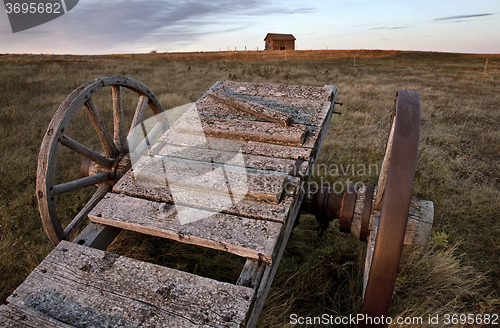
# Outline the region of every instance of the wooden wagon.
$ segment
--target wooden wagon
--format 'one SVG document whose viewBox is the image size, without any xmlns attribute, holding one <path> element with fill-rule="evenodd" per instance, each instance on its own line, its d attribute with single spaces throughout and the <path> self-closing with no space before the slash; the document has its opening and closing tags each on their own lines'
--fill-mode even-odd
<svg viewBox="0 0 500 328">
<path fill-rule="evenodd" d="M 224 81 L 215 84 L 172 125 L 155 95 L 144 84 L 129 78 L 113 76 L 89 81 L 72 92 L 58 109 L 46 132 L 39 156 L 36 191 L 43 225 L 55 248 L 7 300 L 9 305 L 0 306 L 0 320 L 5 327 L 255 327 L 292 229 L 300 214 L 313 213 L 320 223 L 320 234 L 334 218 L 340 220 L 340 229 L 368 243 L 367 249 L 362 313 L 372 317 L 386 315 L 392 295 L 403 244 L 426 245 L 432 225 L 433 204 L 411 197 L 416 164 L 420 118 L 420 106 L 418 92 L 400 90 L 397 94 L 387 146 L 378 185 L 367 185 L 357 189 L 350 187 L 340 196 L 323 187 L 312 191 L 307 187 L 337 101 L 337 88 L 332 86 L 316 87 Z M 247 259 L 236 284 L 225 283 L 188 273 L 106 252 L 107 248 L 123 229 L 230 252 Z M 57 212 L 56 199 L 59 195 L 97 185 L 95 193 L 71 222 L 63 229 Z M 95 151 L 69 135 L 68 126 L 78 112 L 89 116 L 103 150 Z M 82 156 L 81 179 L 60 183 L 55 182 L 58 153 L 65 148 Z M 111 88 L 113 129 L 112 136 L 92 99 Z M 123 93 L 127 89 L 134 91 L 140 97 L 128 132 L 125 127 Z M 359 326 L 371 324 L 359 321 Z"/>
</svg>

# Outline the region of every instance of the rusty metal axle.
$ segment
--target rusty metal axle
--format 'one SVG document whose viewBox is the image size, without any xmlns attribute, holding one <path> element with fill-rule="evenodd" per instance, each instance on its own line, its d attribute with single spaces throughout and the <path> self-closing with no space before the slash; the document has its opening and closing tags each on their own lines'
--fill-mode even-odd
<svg viewBox="0 0 500 328">
<path fill-rule="evenodd" d="M 315 215 L 316 219 L 319 223 L 318 232 L 318 236 L 321 237 L 328 227 L 330 222 L 336 219 L 340 221 L 340 230 L 343 232 L 350 233 L 352 220 L 354 212 L 354 208 L 356 197 L 356 190 L 354 186 L 348 186 L 347 191 L 343 194 L 331 193 L 328 187 L 322 187 L 313 192 L 307 193 L 300 208 L 299 215 L 306 214 L 310 214 Z"/>
</svg>

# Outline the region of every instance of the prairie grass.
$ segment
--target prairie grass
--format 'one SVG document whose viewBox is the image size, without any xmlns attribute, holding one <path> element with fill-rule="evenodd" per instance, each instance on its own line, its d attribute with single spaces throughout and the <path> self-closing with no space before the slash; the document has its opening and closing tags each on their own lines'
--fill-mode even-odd
<svg viewBox="0 0 500 328">
<path fill-rule="evenodd" d="M 390 315 L 426 316 L 437 313 L 498 313 L 500 309 L 500 204 L 500 56 L 410 52 L 358 51 L 305 51 L 289 52 L 285 61 L 283 52 L 248 52 L 87 56 L 0 55 L 0 240 L 0 298 L 3 302 L 53 248 L 41 227 L 35 194 L 37 156 L 41 141 L 49 122 L 58 106 L 73 89 L 90 80 L 107 75 L 121 75 L 134 78 L 149 86 L 167 109 L 195 101 L 216 81 L 225 80 L 264 82 L 321 86 L 329 84 L 338 86 L 341 116 L 334 116 L 317 164 L 358 165 L 380 164 L 383 156 L 394 97 L 398 89 L 412 89 L 420 92 L 422 117 L 418 163 L 413 193 L 418 198 L 432 200 L 436 206 L 432 240 L 427 248 L 405 247 Z M 305 216 L 292 233 L 259 323 L 263 327 L 291 327 L 289 316 L 294 313 L 301 316 L 344 315 L 357 312 L 360 308 L 364 245 L 338 231 L 338 225 L 334 223 L 321 239 L 316 236 L 314 217 Z M 112 245 L 110 251 L 229 282 L 235 283 L 244 261 L 236 256 L 129 232 L 125 232 Z M 57 202 L 60 215 L 65 223 L 83 207 L 91 191 L 84 193 L 70 193 Z M 338 176 L 318 171 L 313 181 L 377 183 L 377 174 L 360 174 L 350 171 Z M 78 174 L 80 158 L 63 153 L 58 162 L 63 176 Z M 75 116 L 74 130 L 82 138 L 92 135 L 92 127 L 82 128 Z M 99 104 L 99 109 L 109 116 L 110 105 L 104 97 Z M 485 58 L 489 58 L 487 76 L 483 75 Z M 135 105 L 132 101 L 128 108 L 131 113 Z"/>
</svg>

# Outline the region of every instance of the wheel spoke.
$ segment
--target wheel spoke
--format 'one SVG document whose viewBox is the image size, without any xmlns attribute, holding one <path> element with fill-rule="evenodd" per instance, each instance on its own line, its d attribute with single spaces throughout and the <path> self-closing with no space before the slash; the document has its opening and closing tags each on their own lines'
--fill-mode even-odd
<svg viewBox="0 0 500 328">
<path fill-rule="evenodd" d="M 130 131 L 138 124 L 143 121 L 144 116 L 147 105 L 148 105 L 149 99 L 148 97 L 144 95 L 140 97 L 134 116 L 129 133 L 130 136 Z"/>
<path fill-rule="evenodd" d="M 118 149 L 117 149 L 105 127 L 99 114 L 96 107 L 91 98 L 85 102 L 85 106 L 88 115 L 98 135 L 104 149 L 105 153 L 107 157 L 116 157 L 119 153 Z"/>
<path fill-rule="evenodd" d="M 109 172 L 101 172 L 103 173 L 98 173 L 94 175 L 68 182 L 53 186 L 54 195 L 58 195 L 64 193 L 80 189 L 89 186 L 101 183 L 109 180 Z"/>
<path fill-rule="evenodd" d="M 165 124 L 162 122 L 158 122 L 153 128 L 135 149 L 134 152 L 138 154 L 142 153 L 145 149 L 147 147 L 149 148 L 150 146 L 158 136 L 159 135 L 164 133 L 165 131 Z"/>
<path fill-rule="evenodd" d="M 69 148 L 79 154 L 85 157 L 106 168 L 111 168 L 113 164 L 113 160 L 105 157 L 98 153 L 88 148 L 80 143 L 65 135 L 63 135 L 61 143 L 65 146 Z"/>
<path fill-rule="evenodd" d="M 102 184 L 104 185 L 100 185 L 98 189 L 91 198 L 80 211 L 71 222 L 64 230 L 65 235 L 67 238 L 74 234 L 81 226 L 85 222 L 88 217 L 87 215 L 98 202 L 111 190 L 111 186 L 107 184 Z"/>
<path fill-rule="evenodd" d="M 118 149 L 122 153 L 128 153 L 128 145 L 126 140 L 126 136 L 124 118 L 123 99 L 122 94 L 122 90 L 120 86 L 113 86 L 112 89 L 113 107 L 114 129 L 114 141 Z"/>
</svg>

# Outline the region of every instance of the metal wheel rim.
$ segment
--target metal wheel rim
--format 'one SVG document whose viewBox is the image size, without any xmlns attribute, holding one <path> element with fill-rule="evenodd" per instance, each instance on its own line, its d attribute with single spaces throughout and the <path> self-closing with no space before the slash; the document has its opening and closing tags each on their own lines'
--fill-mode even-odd
<svg viewBox="0 0 500 328">
<path fill-rule="evenodd" d="M 418 92 L 406 90 L 399 90 L 396 97 L 395 111 L 391 120 L 392 140 L 390 132 L 388 143 L 390 160 L 384 158 L 384 162 L 389 163 L 387 169 L 387 176 L 382 186 L 383 190 L 380 196 L 381 213 L 375 246 L 365 291 L 361 313 L 371 317 L 387 316 L 392 297 L 399 266 L 410 203 L 417 160 L 420 123 L 420 102 Z"/>
</svg>

